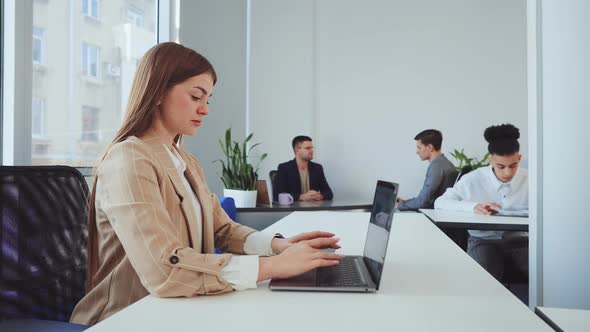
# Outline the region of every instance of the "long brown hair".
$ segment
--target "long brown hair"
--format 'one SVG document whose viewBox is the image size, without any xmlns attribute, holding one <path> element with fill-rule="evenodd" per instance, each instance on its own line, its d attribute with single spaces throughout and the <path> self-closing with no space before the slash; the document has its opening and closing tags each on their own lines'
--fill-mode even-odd
<svg viewBox="0 0 590 332">
<path fill-rule="evenodd" d="M 99 165 L 113 145 L 123 141 L 130 136 L 139 136 L 151 127 L 153 114 L 159 102 L 170 88 L 192 77 L 209 72 L 215 85 L 217 77 L 213 67 L 207 59 L 193 50 L 176 43 L 167 42 L 156 45 L 147 51 L 139 63 L 133 82 L 127 105 L 125 117 L 121 126 L 113 140 L 99 160 Z M 88 229 L 86 291 L 89 292 L 101 280 L 93 280 L 98 268 L 98 245 L 95 204 L 96 188 L 98 178 L 96 174 L 93 181 L 93 186 L 89 201 L 88 220 Z M 181 134 L 175 137 L 176 144 L 181 140 Z"/>
</svg>

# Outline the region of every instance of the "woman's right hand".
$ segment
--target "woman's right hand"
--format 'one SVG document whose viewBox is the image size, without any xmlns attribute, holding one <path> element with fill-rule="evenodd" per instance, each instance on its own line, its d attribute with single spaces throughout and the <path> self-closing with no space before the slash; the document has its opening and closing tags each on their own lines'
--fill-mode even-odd
<svg viewBox="0 0 590 332">
<path fill-rule="evenodd" d="M 328 247 L 333 242 L 339 240 L 332 238 L 317 238 L 312 240 L 299 242 L 288 247 L 279 255 L 270 257 L 260 257 L 259 274 L 258 281 L 274 278 L 287 278 L 297 276 L 319 267 L 332 266 L 337 265 L 344 256 L 339 254 L 324 251 L 316 248 Z"/>
</svg>

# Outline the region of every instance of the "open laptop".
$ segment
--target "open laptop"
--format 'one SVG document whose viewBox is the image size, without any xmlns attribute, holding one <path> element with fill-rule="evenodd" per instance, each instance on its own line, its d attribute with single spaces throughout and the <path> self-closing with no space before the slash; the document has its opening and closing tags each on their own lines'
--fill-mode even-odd
<svg viewBox="0 0 590 332">
<path fill-rule="evenodd" d="M 318 268 L 299 276 L 286 279 L 272 279 L 268 288 L 274 290 L 315 291 L 354 292 L 373 292 L 378 291 L 389 239 L 396 198 L 398 191 L 398 184 L 384 181 L 378 181 L 376 188 L 363 256 L 347 256 L 336 266 Z"/>
</svg>

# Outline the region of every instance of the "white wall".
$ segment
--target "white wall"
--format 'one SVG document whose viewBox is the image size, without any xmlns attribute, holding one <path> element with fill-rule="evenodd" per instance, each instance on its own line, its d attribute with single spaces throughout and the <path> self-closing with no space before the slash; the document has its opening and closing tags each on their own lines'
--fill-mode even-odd
<svg viewBox="0 0 590 332">
<path fill-rule="evenodd" d="M 315 135 L 316 89 L 315 85 L 314 0 L 291 1 L 253 0 L 251 10 L 251 40 L 250 85 L 250 122 L 255 141 L 264 143 L 258 148 L 258 152 L 269 152 L 269 157 L 261 166 L 260 176 L 267 180 L 269 171 L 276 168 L 278 163 L 294 158 L 290 143 L 293 137 L 299 135 Z M 316 157 L 322 157 L 322 144 L 317 142 L 318 149 Z"/>
<path fill-rule="evenodd" d="M 223 190 L 223 185 L 220 179 L 221 171 L 221 165 L 212 162 L 223 157 L 218 141 L 224 136 L 225 130 L 231 126 L 233 135 L 239 139 L 245 137 L 246 129 L 246 22 L 246 2 L 241 0 L 218 0 L 196 1 L 181 1 L 180 21 L 181 25 L 179 35 L 181 43 L 196 50 L 207 58 L 213 65 L 218 76 L 218 81 L 214 88 L 213 96 L 210 100 L 210 113 L 204 120 L 203 125 L 199 130 L 196 137 L 185 136 L 185 147 L 199 159 L 206 175 L 208 185 L 213 192 L 221 194 Z"/>
<path fill-rule="evenodd" d="M 590 182 L 587 170 L 590 160 L 588 156 L 587 127 L 590 120 L 590 21 L 590 2 L 583 0 L 569 0 L 565 1 L 541 0 L 542 56 L 541 70 L 542 106 L 538 111 L 541 118 L 541 142 L 536 142 L 540 150 L 541 195 L 542 233 L 538 238 L 541 243 L 539 255 L 541 260 L 540 297 L 539 304 L 552 307 L 590 309 L 590 220 L 586 206 L 590 198 L 589 190 Z"/>
<path fill-rule="evenodd" d="M 480 1 L 464 0 L 432 1 L 428 0 L 410 1 L 373 0 L 362 2 L 349 0 L 293 1 L 252 0 L 251 103 L 251 129 L 263 144 L 261 149 L 271 154 L 261 173 L 265 175 L 279 163 L 292 158 L 291 139 L 298 134 L 310 134 L 314 139 L 317 161 L 323 164 L 329 181 L 337 197 L 371 198 L 376 179 L 382 178 L 399 182 L 401 195 L 407 197 L 416 194 L 422 184 L 427 165 L 416 158 L 413 137 L 423 129 L 434 128 L 442 130 L 444 136 L 443 149 L 448 152 L 456 148 L 464 148 L 468 154 L 482 156 L 487 151 L 482 131 L 489 125 L 510 122 L 521 128 L 523 153 L 527 155 L 526 56 L 526 9 L 524 0 Z"/>
<path fill-rule="evenodd" d="M 523 155 L 527 155 L 526 72 L 526 23 L 525 0 L 448 0 L 443 2 L 431 0 L 373 0 L 362 2 L 347 0 L 304 0 L 295 2 L 283 0 L 217 1 L 182 1 L 181 41 L 208 56 L 220 74 L 220 83 L 216 88 L 212 112 L 198 136 L 189 146 L 206 166 L 218 153 L 215 143 L 229 121 L 236 126 L 249 122 L 248 132 L 254 132 L 254 140 L 263 143 L 257 151 L 270 153 L 260 172 L 261 178 L 268 179 L 268 171 L 294 156 L 289 143 L 295 135 L 306 134 L 313 137 L 316 148 L 316 160 L 324 165 L 328 179 L 337 197 L 370 199 L 378 178 L 400 182 L 402 197 L 414 196 L 421 187 L 427 165 L 416 158 L 413 136 L 425 128 L 439 128 L 444 134 L 443 150 L 450 152 L 455 148 L 465 148 L 467 154 L 482 156 L 487 151 L 482 132 L 489 125 L 510 122 L 521 128 Z M 215 165 L 206 170 L 209 183 L 219 194 L 221 186 L 211 185 L 217 181 L 219 167 Z M 250 35 L 244 36 L 246 29 L 240 13 L 248 13 L 239 4 L 250 4 Z M 249 113 L 244 102 L 243 75 L 249 69 Z M 248 41 L 250 46 L 248 64 L 240 60 Z M 211 120 L 217 112 L 222 119 Z M 225 89 L 228 80 L 234 89 Z M 231 8 L 222 16 L 222 8 Z"/>
</svg>

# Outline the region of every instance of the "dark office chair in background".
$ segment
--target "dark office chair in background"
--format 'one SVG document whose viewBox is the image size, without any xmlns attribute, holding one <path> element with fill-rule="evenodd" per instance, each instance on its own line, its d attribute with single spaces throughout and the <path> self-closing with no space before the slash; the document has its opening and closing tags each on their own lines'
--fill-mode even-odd
<svg viewBox="0 0 590 332">
<path fill-rule="evenodd" d="M 446 191 L 446 188 L 450 188 L 454 186 L 461 174 L 461 172 L 455 170 L 455 171 L 450 173 L 444 180 L 444 185 Z"/>
<path fill-rule="evenodd" d="M 461 229 L 450 229 L 441 229 L 443 233 L 444 233 L 463 250 L 466 251 L 467 249 L 468 231 Z M 443 183 L 445 187 L 445 190 L 454 186 L 454 185 L 462 175 L 462 172 L 457 171 L 451 173 L 445 178 Z"/>
<path fill-rule="evenodd" d="M 278 194 L 276 190 L 276 185 L 275 178 L 278 172 L 277 170 L 271 170 L 269 173 L 269 178 L 271 182 L 271 185 L 273 201 L 277 201 L 277 198 Z"/>
<path fill-rule="evenodd" d="M 2 244 L 0 265 L 0 331 L 16 330 L 21 331 L 83 331 L 85 326 L 67 323 L 75 306 L 85 293 L 85 285 L 88 187 L 81 173 L 74 168 L 63 166 L 0 166 L 0 237 Z"/>
<path fill-rule="evenodd" d="M 468 173 L 472 171 L 474 169 L 470 166 L 464 166 L 459 172 L 456 178 L 455 183 L 457 183 L 460 179 L 463 176 Z"/>
</svg>

